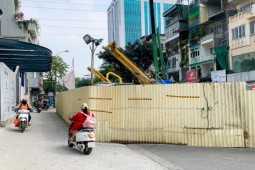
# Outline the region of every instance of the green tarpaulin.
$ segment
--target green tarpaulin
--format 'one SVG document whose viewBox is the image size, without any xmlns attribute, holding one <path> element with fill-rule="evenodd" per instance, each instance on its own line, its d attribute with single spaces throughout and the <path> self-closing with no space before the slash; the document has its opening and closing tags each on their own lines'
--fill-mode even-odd
<svg viewBox="0 0 255 170">
<path fill-rule="evenodd" d="M 200 11 L 199 9 L 196 10 L 189 13 L 189 19 L 191 19 L 199 15 Z"/>
<path fill-rule="evenodd" d="M 228 70 L 228 46 L 224 45 L 223 46 L 215 47 L 214 48 L 214 49 L 216 56 L 217 61 L 222 68 L 226 70 Z"/>
</svg>

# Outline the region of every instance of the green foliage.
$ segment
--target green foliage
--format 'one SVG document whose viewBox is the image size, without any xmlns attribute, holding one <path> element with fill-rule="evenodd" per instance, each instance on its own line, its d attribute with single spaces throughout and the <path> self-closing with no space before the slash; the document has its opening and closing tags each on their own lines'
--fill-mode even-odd
<svg viewBox="0 0 255 170">
<path fill-rule="evenodd" d="M 153 62 L 153 58 L 152 43 L 147 41 L 143 42 L 139 41 L 135 41 L 137 42 L 127 44 L 126 46 L 126 50 L 120 49 L 125 55 L 135 63 L 138 67 L 144 71 L 146 71 Z M 105 50 L 107 51 L 100 51 L 99 56 L 100 59 L 103 59 L 104 62 L 100 68 L 100 72 L 104 75 L 111 71 L 119 75 L 124 80 L 122 81 L 128 83 L 135 82 L 133 83 L 138 83 L 138 81 L 136 77 L 125 67 L 116 59 L 114 57 L 109 50 Z M 117 81 L 117 80 L 113 78 L 113 80 Z"/>
<path fill-rule="evenodd" d="M 192 42 L 197 42 L 206 35 L 206 34 L 205 30 L 199 27 L 198 28 L 191 31 L 190 30 L 189 36 L 189 40 Z"/>
<path fill-rule="evenodd" d="M 18 11 L 19 11 L 20 4 L 20 0 L 14 0 L 15 8 L 16 13 Z"/>
<path fill-rule="evenodd" d="M 54 91 L 55 93 L 55 88 L 54 88 L 57 82 L 57 86 L 58 87 L 64 90 L 66 88 L 60 87 L 63 86 L 56 81 L 58 80 L 62 80 L 67 71 L 68 67 L 68 66 L 63 60 L 60 56 L 53 56 L 52 59 L 51 71 L 49 72 L 43 73 L 42 75 L 44 78 L 44 89 L 46 93 L 46 89 L 49 93 L 49 91 L 53 92 Z"/>
<path fill-rule="evenodd" d="M 91 85 L 91 79 L 82 78 L 76 77 L 75 80 L 75 84 L 76 88 L 87 86 Z"/>
</svg>

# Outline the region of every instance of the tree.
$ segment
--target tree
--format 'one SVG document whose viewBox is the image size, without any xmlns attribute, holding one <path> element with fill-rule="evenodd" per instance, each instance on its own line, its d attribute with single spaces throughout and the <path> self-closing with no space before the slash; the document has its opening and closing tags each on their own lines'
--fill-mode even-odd
<svg viewBox="0 0 255 170">
<path fill-rule="evenodd" d="M 82 78 L 76 77 L 75 80 L 75 84 L 76 88 L 87 86 L 89 86 L 91 83 L 91 79 Z"/>
<path fill-rule="evenodd" d="M 141 69 L 146 72 L 148 69 L 153 63 L 153 58 L 152 43 L 147 41 L 142 42 L 140 41 L 135 41 L 137 42 L 127 44 L 125 48 L 127 50 L 119 49 L 130 59 Z M 101 67 L 100 68 L 100 72 L 104 75 L 105 75 L 110 71 L 114 72 L 122 77 L 123 81 L 124 82 L 128 83 L 135 82 L 133 83 L 138 83 L 138 81 L 136 77 L 116 59 L 114 57 L 109 50 L 105 50 L 104 52 L 100 51 L 99 56 L 100 59 L 103 59 L 103 63 Z"/>
<path fill-rule="evenodd" d="M 51 71 L 44 73 L 43 72 L 44 82 L 44 88 L 46 95 L 49 92 L 53 92 L 55 96 L 58 89 L 64 89 L 60 83 L 59 84 L 58 80 L 62 80 L 67 71 L 67 70 L 69 66 L 63 60 L 60 56 L 53 56 L 52 59 Z"/>
</svg>

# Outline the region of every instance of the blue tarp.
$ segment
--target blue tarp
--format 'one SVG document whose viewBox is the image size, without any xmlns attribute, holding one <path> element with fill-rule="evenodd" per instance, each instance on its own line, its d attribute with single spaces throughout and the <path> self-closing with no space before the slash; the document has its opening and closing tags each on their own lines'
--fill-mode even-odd
<svg viewBox="0 0 255 170">
<path fill-rule="evenodd" d="M 163 80 L 158 80 L 156 81 L 160 84 L 173 84 L 171 80 L 167 80 L 161 81 Z"/>
</svg>

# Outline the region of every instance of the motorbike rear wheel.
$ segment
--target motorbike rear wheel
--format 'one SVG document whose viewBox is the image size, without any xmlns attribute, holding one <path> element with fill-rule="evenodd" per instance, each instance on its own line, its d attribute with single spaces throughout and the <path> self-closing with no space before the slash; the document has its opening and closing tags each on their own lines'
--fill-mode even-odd
<svg viewBox="0 0 255 170">
<path fill-rule="evenodd" d="M 22 134 L 25 130 L 25 123 L 27 123 L 23 121 L 22 123 L 21 121 L 21 132 Z"/>
<path fill-rule="evenodd" d="M 74 145 L 71 143 L 69 139 L 68 140 L 68 145 L 69 147 L 73 147 Z"/>
<path fill-rule="evenodd" d="M 91 148 L 85 147 L 85 149 L 83 151 L 85 155 L 87 155 L 91 154 L 93 148 Z"/>
</svg>

